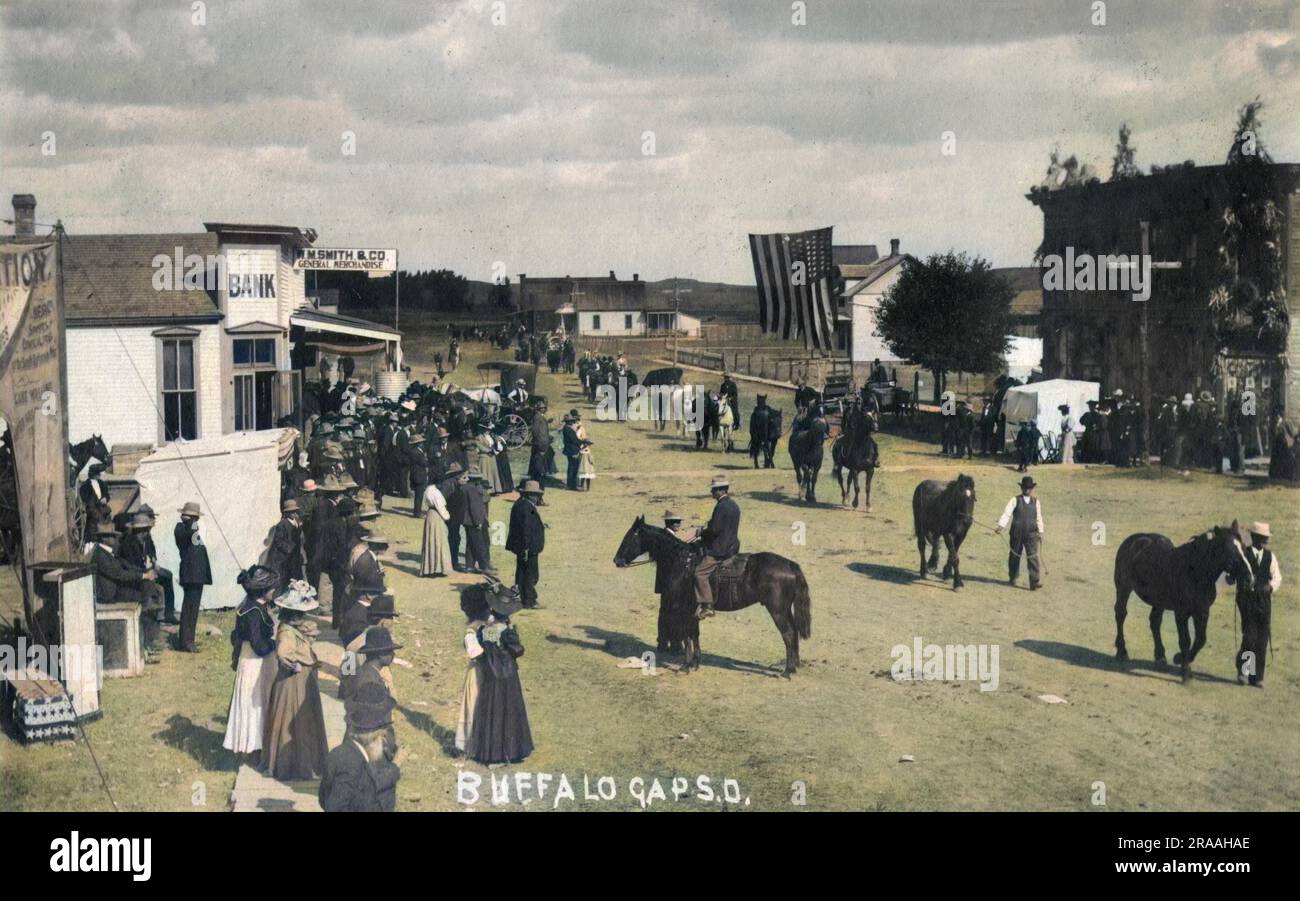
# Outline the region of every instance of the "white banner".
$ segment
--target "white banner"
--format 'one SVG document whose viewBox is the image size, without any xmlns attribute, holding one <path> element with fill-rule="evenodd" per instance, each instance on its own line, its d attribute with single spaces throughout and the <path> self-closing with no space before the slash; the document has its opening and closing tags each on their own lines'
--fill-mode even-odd
<svg viewBox="0 0 1300 901">
<path fill-rule="evenodd" d="M 396 272 L 398 263 L 397 249 L 322 248 L 297 248 L 293 267 L 298 270 Z"/>
</svg>

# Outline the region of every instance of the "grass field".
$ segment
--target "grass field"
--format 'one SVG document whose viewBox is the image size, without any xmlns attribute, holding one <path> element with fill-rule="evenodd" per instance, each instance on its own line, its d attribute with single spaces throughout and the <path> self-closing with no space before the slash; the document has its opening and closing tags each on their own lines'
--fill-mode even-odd
<svg viewBox="0 0 1300 901">
<path fill-rule="evenodd" d="M 816 508 L 798 503 L 783 442 L 776 471 L 751 470 L 747 457 L 698 452 L 647 424 L 589 423 L 599 477 L 588 495 L 548 489 L 543 515 L 550 526 L 540 588 L 542 609 L 516 618 L 527 650 L 520 664 L 537 751 L 523 766 L 491 771 L 566 774 L 578 796 L 560 809 L 638 807 L 629 780 L 689 778 L 692 794 L 654 808 L 847 809 L 896 810 L 1295 809 L 1300 806 L 1300 714 L 1297 698 L 1297 614 L 1292 584 L 1300 558 L 1294 490 L 1203 474 L 1181 477 L 1154 469 L 1036 468 L 1046 523 L 1044 589 L 1034 593 L 1005 584 L 1005 543 L 985 529 L 974 528 L 961 553 L 967 588 L 957 593 L 935 576 L 918 582 L 909 503 L 916 482 L 968 472 L 977 480 L 976 520 L 994 522 L 1019 479 L 1009 465 L 941 460 L 932 446 L 886 434 L 870 515 L 841 507 L 826 466 Z M 696 526 L 707 518 L 709 477 L 728 473 L 743 512 L 742 546 L 787 555 L 802 565 L 812 589 L 813 637 L 802 644 L 803 669 L 789 682 L 775 675 L 784 647 L 762 607 L 718 616 L 702 626 L 703 667 L 687 676 L 661 666 L 654 677 L 616 664 L 654 647 L 656 607 L 651 566 L 618 570 L 611 559 L 634 515 L 656 519 L 671 505 Z M 1223 588 L 1211 615 L 1210 636 L 1189 684 L 1152 665 L 1146 605 L 1133 599 L 1126 631 L 1132 663 L 1114 662 L 1111 569 L 1115 547 L 1134 530 L 1160 531 L 1179 541 L 1233 518 L 1270 520 L 1285 579 L 1275 603 L 1272 656 L 1264 691 L 1235 684 L 1233 596 Z M 232 677 L 225 637 L 209 637 L 198 657 L 170 653 L 143 678 L 108 684 L 104 719 L 87 728 L 118 803 L 126 809 L 192 809 L 193 785 L 204 783 L 207 810 L 223 810 L 235 763 L 220 747 Z M 458 766 L 450 751 L 464 666 L 457 594 L 450 581 L 417 578 L 421 523 L 387 512 L 380 528 L 399 542 L 388 576 L 402 616 L 394 629 L 410 667 L 395 667 L 402 772 L 400 810 L 455 809 Z M 0 809 L 103 809 L 108 802 L 82 744 L 24 748 L 0 739 Z M 891 648 L 923 643 L 998 646 L 998 689 L 981 692 L 976 682 L 893 681 Z M 575 380 L 542 375 L 538 385 L 556 415 L 580 402 Z M 699 775 L 738 782 L 740 803 L 700 801 L 693 789 Z M 584 801 L 583 776 L 615 779 L 614 801 Z M 465 382 L 485 351 L 472 344 L 461 369 Z M 508 578 L 514 558 L 494 547 L 493 560 Z M 213 615 L 202 621 L 227 634 L 231 615 Z M 742 408 L 751 409 L 756 386 L 742 382 Z M 1172 619 L 1165 617 L 1165 645 L 1177 649 Z M 505 521 L 509 503 L 497 500 L 491 517 Z M 764 389 L 788 414 L 790 396 Z M 407 351 L 416 364 L 427 358 L 414 340 Z M 795 808 L 796 782 L 806 787 L 806 805 Z M 1104 782 L 1105 807 L 1093 802 Z"/>
</svg>

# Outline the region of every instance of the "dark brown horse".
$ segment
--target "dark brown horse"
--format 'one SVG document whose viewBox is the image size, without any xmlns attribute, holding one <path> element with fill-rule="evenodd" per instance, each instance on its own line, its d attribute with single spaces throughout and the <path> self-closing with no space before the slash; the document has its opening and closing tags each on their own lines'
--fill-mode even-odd
<svg viewBox="0 0 1300 901">
<path fill-rule="evenodd" d="M 788 446 L 801 498 L 809 503 L 816 503 L 816 485 L 824 458 L 824 443 L 829 435 L 829 426 L 820 412 L 809 412 L 802 420 L 798 419 L 793 424 Z"/>
<path fill-rule="evenodd" d="M 657 567 L 670 567 L 671 577 L 663 582 L 660 634 L 657 643 L 661 651 L 677 641 L 682 641 L 685 651 L 684 673 L 698 668 L 700 661 L 699 632 L 694 593 L 693 565 L 700 559 L 698 545 L 684 542 L 663 529 L 646 523 L 642 515 L 634 520 L 624 537 L 614 558 L 615 566 L 626 567 L 643 554 L 647 554 Z M 782 636 L 787 651 L 783 676 L 790 677 L 799 667 L 799 640 L 811 638 L 811 611 L 808 584 L 798 564 L 776 554 L 761 552 L 747 555 L 737 599 L 733 601 L 725 593 L 715 592 L 715 609 L 720 612 L 734 612 L 759 602 L 767 609 Z"/>
<path fill-rule="evenodd" d="M 864 410 L 860 404 L 855 403 L 849 406 L 843 414 L 843 432 L 832 445 L 832 474 L 841 488 L 843 505 L 848 502 L 848 491 L 851 483 L 853 490 L 853 508 L 858 508 L 860 495 L 859 476 L 865 473 L 865 512 L 871 512 L 871 489 L 874 472 L 879 463 L 879 451 L 872 434 L 876 429 L 876 418 Z"/>
<path fill-rule="evenodd" d="M 1206 642 L 1209 609 L 1216 598 L 1216 583 L 1220 573 L 1228 573 L 1253 588 L 1253 573 L 1245 557 L 1239 525 L 1235 519 L 1228 528 L 1216 526 L 1176 548 L 1168 537 L 1154 533 L 1137 533 L 1126 538 L 1117 551 L 1114 565 L 1116 637 L 1117 659 L 1128 659 L 1123 629 L 1130 593 L 1135 591 L 1142 600 L 1151 605 L 1150 624 L 1154 642 L 1155 663 L 1164 666 L 1166 661 L 1160 630 L 1165 609 L 1174 611 L 1180 649 L 1173 661 L 1180 666 L 1182 681 L 1190 679 L 1190 664 Z M 1196 635 L 1193 643 L 1189 633 L 1189 619 L 1195 624 Z"/>
<path fill-rule="evenodd" d="M 959 549 L 973 521 L 973 513 L 976 500 L 974 479 L 961 473 L 956 480 L 946 483 L 935 480 L 925 480 L 915 488 L 913 500 L 914 526 L 920 560 L 919 576 L 923 578 L 938 566 L 939 552 L 938 542 L 941 536 L 947 548 L 948 558 L 943 569 L 943 578 L 953 577 L 953 589 L 958 590 L 964 586 L 959 567 Z M 926 557 L 926 545 L 928 541 L 933 547 L 928 563 Z"/>
</svg>

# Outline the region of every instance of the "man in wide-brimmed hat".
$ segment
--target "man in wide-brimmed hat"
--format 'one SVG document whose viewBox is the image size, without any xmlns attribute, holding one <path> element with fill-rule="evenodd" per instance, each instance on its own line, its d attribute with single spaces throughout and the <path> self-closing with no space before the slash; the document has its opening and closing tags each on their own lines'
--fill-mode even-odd
<svg viewBox="0 0 1300 901">
<path fill-rule="evenodd" d="M 1244 552 L 1253 576 L 1253 586 L 1229 576 L 1229 584 L 1236 583 L 1236 601 L 1242 624 L 1241 642 L 1236 659 L 1237 678 L 1239 683 L 1263 688 L 1266 654 L 1270 642 L 1272 595 L 1281 585 L 1280 568 L 1276 557 L 1268 546 L 1272 534 L 1268 523 L 1256 521 L 1250 525 L 1251 547 Z"/>
<path fill-rule="evenodd" d="M 1020 482 L 1021 493 L 1008 502 L 995 530 L 999 535 L 1010 526 L 1010 550 L 1008 560 L 1008 583 L 1014 587 L 1018 578 L 1021 553 L 1028 559 L 1029 590 L 1037 590 L 1040 584 L 1040 551 L 1043 528 L 1041 506 L 1034 492 L 1036 484 L 1032 477 L 1025 475 Z"/>
<path fill-rule="evenodd" d="M 180 650 L 188 652 L 197 652 L 196 636 L 197 624 L 204 587 L 213 583 L 208 555 L 200 530 L 201 507 L 197 502 L 188 502 L 179 511 L 180 518 L 173 530 L 173 538 L 179 554 L 179 563 L 177 578 L 183 592 L 177 645 Z"/>
<path fill-rule="evenodd" d="M 444 498 L 448 515 L 447 526 L 449 551 L 454 570 L 459 572 L 464 569 L 458 560 L 461 547 L 461 531 L 467 515 L 467 496 L 464 488 L 467 480 L 461 464 L 457 461 L 453 460 L 448 463 L 442 480 L 439 484 L 439 490 Z"/>
<path fill-rule="evenodd" d="M 530 609 L 538 606 L 536 587 L 540 577 L 538 557 L 544 549 L 545 539 L 545 526 L 536 503 L 543 493 L 543 488 L 536 480 L 525 480 L 520 490 L 520 498 L 512 505 L 506 549 L 516 555 L 516 566 L 515 581 L 520 593 L 523 606 Z"/>
<path fill-rule="evenodd" d="M 265 565 L 276 570 L 280 577 L 278 588 L 283 591 L 291 581 L 303 579 L 306 564 L 302 512 L 299 502 L 291 497 L 281 504 L 282 518 L 273 528 L 268 538 L 268 548 L 265 554 Z"/>
<path fill-rule="evenodd" d="M 392 715 L 396 701 L 379 686 L 367 684 L 356 692 L 345 705 L 346 732 L 343 742 L 328 754 L 319 789 L 319 802 L 324 812 L 393 812 L 396 807 L 396 787 L 401 771 L 391 760 L 397 750 L 392 734 Z"/>
<path fill-rule="evenodd" d="M 392 695 L 393 688 L 390 667 L 394 660 L 395 651 L 402 647 L 393 641 L 390 630 L 383 626 L 371 626 L 366 631 L 362 643 L 352 652 L 345 654 L 340 682 L 339 698 L 345 701 L 352 697 L 367 684 L 377 684 L 383 686 Z"/>
<path fill-rule="evenodd" d="M 94 590 L 96 603 L 137 603 L 141 605 L 141 622 L 144 634 L 144 647 L 147 662 L 156 663 L 160 659 L 161 645 L 161 630 L 159 621 L 164 607 L 162 589 L 156 583 L 154 574 L 129 563 L 118 556 L 118 534 L 110 521 L 102 521 L 96 527 L 95 542 L 90 561 L 94 571 Z"/>
<path fill-rule="evenodd" d="M 729 494 L 730 482 L 724 475 L 713 476 L 709 490 L 716 503 L 708 523 L 697 539 L 701 542 L 704 553 L 695 570 L 695 591 L 697 603 L 697 618 L 706 618 L 714 615 L 714 600 L 709 577 L 722 562 L 738 553 L 740 549 L 738 531 L 740 520 L 740 507 Z"/>
<path fill-rule="evenodd" d="M 338 632 L 345 651 L 358 651 L 366 631 L 374 622 L 371 611 L 376 600 L 386 594 L 386 589 L 382 580 L 354 583 L 351 587 L 353 602 L 341 617 Z"/>
<path fill-rule="evenodd" d="M 125 531 L 120 538 L 117 552 L 119 557 L 144 572 L 152 573 L 155 581 L 162 589 L 164 600 L 164 610 L 161 616 L 161 621 L 168 624 L 176 624 L 180 621 L 176 616 L 175 609 L 173 573 L 158 564 L 158 556 L 151 532 L 156 522 L 152 509 L 139 508 L 132 516 Z"/>
<path fill-rule="evenodd" d="M 566 484 L 567 489 L 577 491 L 579 487 L 578 478 L 580 469 L 581 455 L 584 446 L 577 430 L 578 419 L 571 412 L 563 417 L 563 426 L 561 431 L 562 451 L 567 463 Z"/>
<path fill-rule="evenodd" d="M 466 569 L 471 572 L 494 573 L 490 560 L 489 539 L 488 535 L 490 494 L 486 477 L 475 467 L 469 471 L 468 480 L 462 490 L 465 497 L 465 516 L 464 523 L 467 540 L 467 552 Z"/>
</svg>

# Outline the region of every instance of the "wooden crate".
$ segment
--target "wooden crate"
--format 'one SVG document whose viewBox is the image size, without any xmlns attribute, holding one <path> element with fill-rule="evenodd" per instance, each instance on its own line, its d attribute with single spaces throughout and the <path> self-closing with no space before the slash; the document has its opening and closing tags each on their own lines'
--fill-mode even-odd
<svg viewBox="0 0 1300 901">
<path fill-rule="evenodd" d="M 73 739 L 77 734 L 76 719 L 72 701 L 60 684 L 48 678 L 45 674 L 30 668 L 24 668 L 5 673 L 2 694 L 5 709 L 10 715 L 19 738 L 25 743 Z"/>
</svg>

